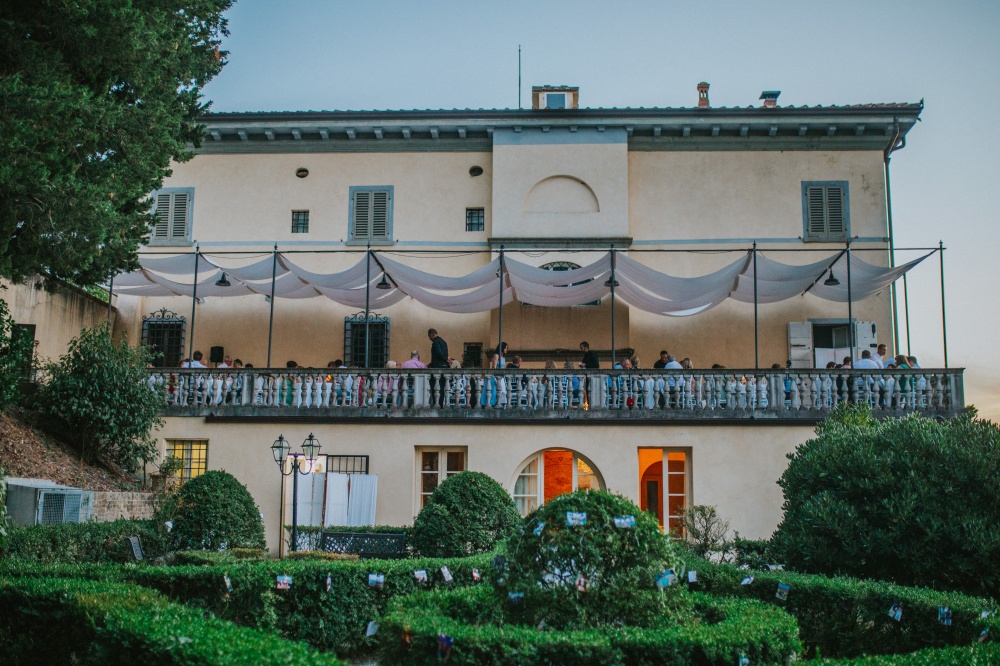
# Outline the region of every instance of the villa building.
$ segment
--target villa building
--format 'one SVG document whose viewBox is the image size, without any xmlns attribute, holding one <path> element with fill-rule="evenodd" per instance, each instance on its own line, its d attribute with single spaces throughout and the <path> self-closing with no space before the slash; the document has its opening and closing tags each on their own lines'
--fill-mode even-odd
<svg viewBox="0 0 1000 666">
<path fill-rule="evenodd" d="M 712 504 L 744 537 L 768 537 L 780 519 L 782 498 L 776 483 L 793 451 L 836 403 L 864 399 L 882 413 L 954 414 L 963 407 L 961 370 L 868 371 L 825 370 L 827 360 L 856 357 L 884 342 L 894 354 L 891 282 L 905 270 L 893 258 L 886 161 L 918 120 L 922 103 L 782 108 L 769 90 L 760 106 L 713 108 L 701 83 L 696 108 L 582 108 L 578 87 L 536 86 L 531 109 L 217 113 L 203 117 L 207 135 L 194 160 L 178 165 L 155 196 L 157 223 L 141 256 L 144 269 L 112 283 L 120 332 L 163 353 L 149 380 L 170 392 L 161 450 L 184 458 L 187 478 L 207 469 L 225 469 L 247 484 L 262 510 L 271 550 L 291 517 L 291 483 L 277 471 L 270 448 L 280 433 L 295 446 L 312 432 L 323 448 L 314 474 L 299 479 L 298 524 L 410 524 L 435 485 L 461 469 L 486 472 L 509 490 L 523 512 L 570 488 L 599 488 L 625 494 L 672 528 L 687 505 Z M 462 369 L 401 370 L 386 363 L 431 358 L 430 327 L 438 331 Z M 487 369 L 501 337 L 521 368 Z M 689 370 L 651 370 L 662 349 L 693 364 Z M 600 370 L 580 369 L 582 340 L 598 353 Z M 177 368 L 195 349 L 203 352 L 206 370 Z M 616 371 L 611 362 L 637 356 L 641 369 Z M 237 370 L 215 368 L 227 356 L 255 366 Z M 338 358 L 347 369 L 326 368 Z"/>
</svg>

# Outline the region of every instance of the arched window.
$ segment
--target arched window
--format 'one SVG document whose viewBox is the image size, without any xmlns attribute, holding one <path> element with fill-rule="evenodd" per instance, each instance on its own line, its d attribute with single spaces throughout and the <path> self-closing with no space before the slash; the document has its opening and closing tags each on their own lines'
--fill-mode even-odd
<svg viewBox="0 0 1000 666">
<path fill-rule="evenodd" d="M 512 495 L 518 508 L 522 515 L 527 515 L 543 503 L 563 493 L 586 489 L 601 490 L 605 487 L 594 465 L 574 451 L 561 449 L 552 449 L 539 452 L 529 457 L 522 466 L 513 484 Z"/>
<path fill-rule="evenodd" d="M 544 270 L 557 271 L 566 271 L 578 269 L 581 267 L 573 262 L 563 261 L 557 261 L 545 264 L 538 267 Z M 600 305 L 600 299 L 594 301 L 583 303 L 572 307 L 592 307 Z M 592 281 L 590 279 L 571 284 L 565 286 L 575 286 Z M 533 304 L 521 301 L 521 306 L 533 307 Z"/>
</svg>

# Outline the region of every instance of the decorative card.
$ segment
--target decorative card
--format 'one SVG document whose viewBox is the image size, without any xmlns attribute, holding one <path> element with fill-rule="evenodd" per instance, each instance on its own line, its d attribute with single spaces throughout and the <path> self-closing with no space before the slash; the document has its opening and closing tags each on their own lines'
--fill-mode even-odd
<svg viewBox="0 0 1000 666">
<path fill-rule="evenodd" d="M 285 575 L 278 575 L 276 578 L 276 590 L 287 590 L 291 588 L 293 580 L 291 576 Z"/>
<path fill-rule="evenodd" d="M 453 576 L 447 566 L 442 566 L 440 570 L 443 578 L 444 582 L 449 583 L 453 581 Z"/>
<path fill-rule="evenodd" d="M 225 574 L 224 575 L 224 582 L 227 592 L 232 593 L 233 589 L 230 577 L 229 578 L 228 573 L 227 573 Z"/>
<path fill-rule="evenodd" d="M 790 589 L 790 585 L 784 584 L 779 582 L 777 588 L 776 594 L 776 598 L 782 601 L 787 601 L 788 596 Z"/>
<path fill-rule="evenodd" d="M 541 535 L 544 529 L 545 525 L 545 521 L 540 521 L 536 526 L 533 531 L 533 533 L 536 537 Z"/>
<path fill-rule="evenodd" d="M 566 522 L 568 527 L 581 526 L 585 526 L 587 522 L 587 512 L 567 512 L 566 514 Z"/>
<path fill-rule="evenodd" d="M 383 589 L 384 586 L 385 576 L 384 574 L 370 573 L 368 576 L 368 582 L 369 586 L 378 589 Z"/>
<path fill-rule="evenodd" d="M 428 582 L 428 574 L 426 570 L 415 570 L 414 573 L 415 578 L 418 583 L 424 583 Z"/>
<path fill-rule="evenodd" d="M 889 617 L 898 622 L 901 621 L 902 607 L 900 603 L 896 601 L 890 608 L 887 613 Z"/>
<path fill-rule="evenodd" d="M 634 528 L 636 527 L 636 523 L 634 515 L 630 515 L 626 516 L 618 516 L 614 517 L 614 521 L 615 527 L 619 529 Z"/>
<path fill-rule="evenodd" d="M 952 611 L 950 607 L 944 606 L 939 606 L 938 611 L 938 622 L 945 626 L 952 626 Z"/>
<path fill-rule="evenodd" d="M 741 582 L 741 586 L 747 586 L 751 584 L 752 584 L 755 579 L 755 577 L 751 575 L 747 575 Z"/>
</svg>

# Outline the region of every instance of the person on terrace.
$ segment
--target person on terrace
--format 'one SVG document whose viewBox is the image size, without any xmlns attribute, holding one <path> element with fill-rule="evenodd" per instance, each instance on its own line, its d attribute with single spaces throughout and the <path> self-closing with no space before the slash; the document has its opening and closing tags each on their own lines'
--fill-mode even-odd
<svg viewBox="0 0 1000 666">
<path fill-rule="evenodd" d="M 596 352 L 592 351 L 588 342 L 585 341 L 581 342 L 579 347 L 581 352 L 583 352 L 583 358 L 579 365 L 580 368 L 591 369 L 598 369 L 600 366 L 599 360 Z"/>
<path fill-rule="evenodd" d="M 206 368 L 206 366 L 202 363 L 203 355 L 201 351 L 194 351 L 192 359 L 194 360 L 186 361 L 180 366 L 183 368 Z"/>
<path fill-rule="evenodd" d="M 507 364 L 506 358 L 506 354 L 508 350 L 508 344 L 505 342 L 501 342 L 498 347 L 498 351 L 495 352 L 490 362 L 490 368 L 501 369 L 505 368 Z"/>
<path fill-rule="evenodd" d="M 420 369 L 427 368 L 427 365 L 420 360 L 420 354 L 418 350 L 413 350 L 410 355 L 410 359 L 402 363 L 401 367 L 408 369 Z"/>
<path fill-rule="evenodd" d="M 448 368 L 450 364 L 448 358 L 449 358 L 447 342 L 442 338 L 434 328 L 430 328 L 427 333 L 428 337 L 431 341 L 431 361 L 428 365 L 429 368 Z"/>
</svg>

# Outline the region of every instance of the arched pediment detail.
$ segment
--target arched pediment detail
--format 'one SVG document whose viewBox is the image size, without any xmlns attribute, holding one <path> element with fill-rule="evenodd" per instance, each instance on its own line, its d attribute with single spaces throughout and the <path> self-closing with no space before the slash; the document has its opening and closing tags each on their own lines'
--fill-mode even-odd
<svg viewBox="0 0 1000 666">
<path fill-rule="evenodd" d="M 558 175 L 545 178 L 534 185 L 525 199 L 523 211 L 527 213 L 596 213 L 601 211 L 598 199 L 593 190 L 584 182 L 574 177 L 563 175 Z"/>
</svg>

